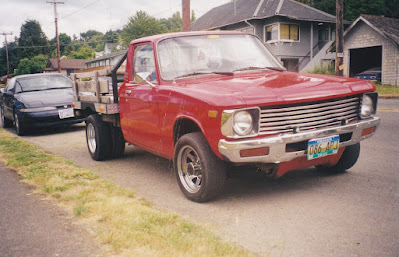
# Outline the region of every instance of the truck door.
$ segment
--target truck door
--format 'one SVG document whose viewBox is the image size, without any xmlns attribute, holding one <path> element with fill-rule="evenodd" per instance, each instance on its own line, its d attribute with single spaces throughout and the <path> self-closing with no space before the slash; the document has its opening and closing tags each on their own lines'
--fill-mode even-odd
<svg viewBox="0 0 399 257">
<path fill-rule="evenodd" d="M 121 125 L 125 139 L 132 144 L 143 147 L 147 150 L 151 150 L 158 153 L 160 142 L 160 132 L 158 106 L 158 85 L 154 54 L 152 44 L 142 44 L 134 47 L 134 51 L 132 63 L 132 80 L 125 84 L 121 89 L 120 96 L 121 118 Z M 146 73 L 149 74 L 146 79 L 156 85 L 154 88 L 138 76 Z"/>
</svg>

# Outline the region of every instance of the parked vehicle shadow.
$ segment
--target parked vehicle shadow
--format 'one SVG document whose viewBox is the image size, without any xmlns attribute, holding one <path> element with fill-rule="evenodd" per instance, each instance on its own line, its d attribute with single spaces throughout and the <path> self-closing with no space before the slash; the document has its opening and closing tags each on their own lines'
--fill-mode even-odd
<svg viewBox="0 0 399 257">
<path fill-rule="evenodd" d="M 27 136 L 32 137 L 37 137 L 51 135 L 55 134 L 70 133 L 77 131 L 84 130 L 85 126 L 84 122 L 81 123 L 68 125 L 64 125 L 47 127 L 31 129 L 25 133 L 27 134 L 21 137 Z M 11 127 L 12 128 L 7 128 L 6 130 L 14 134 L 16 134 L 15 128 Z"/>
</svg>

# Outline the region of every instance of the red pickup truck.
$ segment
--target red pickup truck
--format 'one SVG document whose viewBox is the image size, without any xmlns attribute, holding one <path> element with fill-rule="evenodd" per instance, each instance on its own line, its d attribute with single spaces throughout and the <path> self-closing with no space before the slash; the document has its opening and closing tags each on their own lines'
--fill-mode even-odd
<svg viewBox="0 0 399 257">
<path fill-rule="evenodd" d="M 239 32 L 221 31 L 165 34 L 153 36 L 132 41 L 126 55 L 113 70 L 113 96 L 107 95 L 107 86 L 98 79 L 99 73 L 94 74 L 93 95 L 82 94 L 83 88 L 89 88 L 86 82 L 78 79 L 91 75 L 74 74 L 76 98 L 74 105 L 76 114 L 87 116 L 86 132 L 88 149 L 93 159 L 102 160 L 122 155 L 126 142 L 173 161 L 178 184 L 186 197 L 192 201 L 201 202 L 210 200 L 222 192 L 226 179 L 226 169 L 232 165 L 255 165 L 271 176 L 279 177 L 291 170 L 312 166 L 336 172 L 341 172 L 353 166 L 359 157 L 360 141 L 373 135 L 380 122 L 379 118 L 375 116 L 378 96 L 374 85 L 367 81 L 348 78 L 287 72 L 256 36 Z M 115 73 L 126 57 L 126 66 L 123 82 L 118 90 Z"/>
</svg>

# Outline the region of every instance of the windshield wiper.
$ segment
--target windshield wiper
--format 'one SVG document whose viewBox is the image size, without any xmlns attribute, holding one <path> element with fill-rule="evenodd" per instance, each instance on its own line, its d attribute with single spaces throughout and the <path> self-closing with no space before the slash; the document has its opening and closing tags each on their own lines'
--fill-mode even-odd
<svg viewBox="0 0 399 257">
<path fill-rule="evenodd" d="M 234 75 L 234 72 L 222 71 L 215 71 L 211 72 L 195 72 L 179 76 L 174 78 L 175 79 L 186 77 L 198 75 L 214 74 L 223 75 L 227 75 L 231 76 Z"/>
<path fill-rule="evenodd" d="M 249 66 L 251 67 L 247 67 L 234 70 L 233 72 L 241 71 L 250 70 L 265 69 L 267 69 L 279 71 L 285 71 L 285 69 L 278 67 L 265 67 Z"/>
</svg>

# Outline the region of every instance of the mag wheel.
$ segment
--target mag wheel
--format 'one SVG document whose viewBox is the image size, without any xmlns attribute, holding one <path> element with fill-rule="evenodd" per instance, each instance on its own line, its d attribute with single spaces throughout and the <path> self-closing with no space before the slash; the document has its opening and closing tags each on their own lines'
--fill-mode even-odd
<svg viewBox="0 0 399 257">
<path fill-rule="evenodd" d="M 199 132 L 183 135 L 178 141 L 175 148 L 174 167 L 178 183 L 180 188 L 186 197 L 191 200 L 197 202 L 202 202 L 210 200 L 222 192 L 223 190 L 226 178 L 226 172 L 224 163 L 215 156 L 203 135 Z"/>
<path fill-rule="evenodd" d="M 86 139 L 89 152 L 92 158 L 97 161 L 100 161 L 111 157 L 112 152 L 111 151 L 112 149 L 109 125 L 101 120 L 101 117 L 97 114 L 91 115 L 87 118 L 86 123 Z"/>
</svg>

